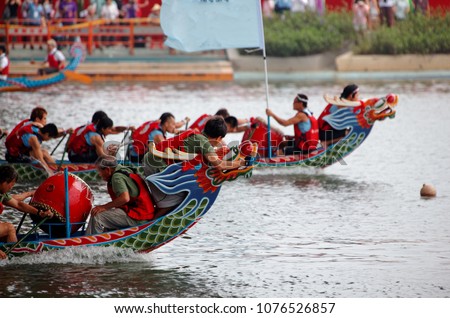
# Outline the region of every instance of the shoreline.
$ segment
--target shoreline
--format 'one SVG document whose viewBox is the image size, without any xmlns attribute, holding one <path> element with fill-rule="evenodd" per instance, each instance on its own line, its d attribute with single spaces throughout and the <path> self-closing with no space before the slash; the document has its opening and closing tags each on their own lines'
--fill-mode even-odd
<svg viewBox="0 0 450 318">
<path fill-rule="evenodd" d="M 265 79 L 264 60 L 262 56 L 241 56 L 236 49 L 190 54 L 181 53 L 171 56 L 167 50 L 152 51 L 147 49 L 137 49 L 135 55 L 130 56 L 125 48 L 117 47 L 88 56 L 85 62 L 80 65 L 76 72 L 91 76 L 94 81 L 169 81 L 173 82 L 192 81 L 204 82 L 209 81 L 234 81 L 241 82 L 260 81 Z M 362 81 L 385 81 L 444 80 L 450 80 L 450 55 L 401 55 L 397 56 L 375 55 L 355 55 L 351 52 L 339 52 L 330 52 L 302 57 L 291 57 L 285 58 L 267 57 L 268 76 L 271 82 L 322 82 L 355 80 Z M 16 50 L 11 58 L 10 78 L 36 75 L 37 64 L 30 64 L 30 60 L 43 60 L 46 52 L 40 51 Z"/>
</svg>

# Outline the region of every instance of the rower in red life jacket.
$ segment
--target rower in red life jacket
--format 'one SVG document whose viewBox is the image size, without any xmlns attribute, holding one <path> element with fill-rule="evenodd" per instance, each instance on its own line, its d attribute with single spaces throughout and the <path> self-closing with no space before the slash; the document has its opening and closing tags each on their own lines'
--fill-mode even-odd
<svg viewBox="0 0 450 318">
<path fill-rule="evenodd" d="M 328 104 L 325 108 L 321 114 L 318 119 L 319 137 L 321 144 L 325 149 L 329 145 L 333 144 L 337 142 L 344 137 L 347 133 L 347 129 L 338 130 L 332 127 L 327 121 L 324 117 L 337 111 L 337 110 L 347 106 L 339 106 L 331 104 Z M 359 98 L 359 87 L 355 84 L 351 84 L 346 86 L 340 96 L 341 99 L 345 99 L 349 101 L 360 101 L 363 106 L 363 102 Z"/>
<path fill-rule="evenodd" d="M 219 116 L 225 119 L 226 124 L 228 129 L 227 133 L 233 133 L 242 132 L 246 130 L 250 121 L 247 119 L 238 119 L 235 117 L 230 115 L 226 108 L 221 108 L 216 112 L 215 116 Z M 193 129 L 202 132 L 208 120 L 214 116 L 203 113 L 188 129 Z"/>
<path fill-rule="evenodd" d="M 32 124 L 38 127 L 43 127 L 47 122 L 47 112 L 43 107 L 37 106 L 39 107 L 36 107 L 32 110 L 30 118 L 28 119 L 23 120 L 16 125 L 9 134 L 6 138 L 6 142 L 12 138 L 16 138 L 17 133 L 19 129 L 26 125 Z"/>
<path fill-rule="evenodd" d="M 284 148 L 284 151 L 278 153 L 281 154 L 290 155 L 297 153 L 307 154 L 317 149 L 318 139 L 318 126 L 317 121 L 307 107 L 308 101 L 308 97 L 303 94 L 298 94 L 293 101 L 293 109 L 298 111 L 294 117 L 286 120 L 279 117 L 273 113 L 270 109 L 266 109 L 266 114 L 273 117 L 280 125 L 285 126 L 294 125 L 294 139 L 284 142 L 280 145 L 280 148 Z"/>
<path fill-rule="evenodd" d="M 94 207 L 91 212 L 91 217 L 86 232 L 87 236 L 103 232 L 109 230 L 113 230 L 140 225 L 160 216 L 155 209 L 153 201 L 145 182 L 139 175 L 130 168 L 119 165 L 115 157 L 109 156 L 102 156 L 97 160 L 96 165 L 97 170 L 102 179 L 107 182 L 107 186 L 111 201 L 105 204 L 99 205 Z"/>
<path fill-rule="evenodd" d="M 215 116 L 207 121 L 202 133 L 195 130 L 189 129 L 182 133 L 159 143 L 154 147 L 163 153 L 167 148 L 181 150 L 185 152 L 192 153 L 201 154 L 205 162 L 222 170 L 228 170 L 235 169 L 241 166 L 245 166 L 245 160 L 227 161 L 220 159 L 216 152 L 215 147 L 223 148 L 221 143 L 227 132 L 227 127 L 223 118 L 218 116 Z M 148 183 L 155 203 L 161 213 L 167 213 L 182 202 L 186 194 L 182 193 L 172 195 L 168 195 L 162 192 L 155 186 L 151 183 Z M 149 152 L 144 156 L 143 162 L 144 164 L 144 174 L 147 176 L 164 170 L 170 162 L 160 158 Z"/>
<path fill-rule="evenodd" d="M 58 72 L 63 69 L 64 69 L 65 65 L 65 57 L 63 53 L 59 50 L 57 48 L 57 44 L 55 40 L 51 39 L 47 41 L 48 49 L 48 54 L 46 59 L 43 63 L 46 67 L 41 68 L 38 70 L 38 74 L 41 75 L 54 73 Z"/>
<path fill-rule="evenodd" d="M 55 124 L 48 124 L 41 128 L 34 125 L 26 125 L 20 128 L 18 132 L 5 142 L 5 144 L 7 151 L 5 157 L 7 161 L 16 163 L 31 162 L 34 160 L 39 160 L 41 165 L 49 172 L 51 171 L 47 163 L 56 163 L 47 150 L 41 148 L 41 144 L 43 141 L 47 141 L 58 136 L 58 130 Z"/>
<path fill-rule="evenodd" d="M 130 158 L 132 162 L 141 162 L 145 154 L 148 150 L 148 143 L 153 141 L 156 145 L 162 141 L 167 139 L 166 133 L 168 132 L 173 134 L 176 133 L 176 126 L 175 117 L 170 113 L 163 113 L 158 121 L 149 121 L 143 124 L 134 131 L 132 135 L 133 142 L 130 146 Z"/>
<path fill-rule="evenodd" d="M 113 121 L 108 117 L 102 117 L 97 124 L 90 124 L 84 127 L 83 126 L 76 129 L 72 135 L 68 143 L 68 152 L 70 161 L 76 163 L 92 163 L 96 161 L 98 157 L 106 155 L 103 148 L 104 142 L 105 142 L 104 137 L 112 133 L 113 125 Z"/>
<path fill-rule="evenodd" d="M 6 55 L 6 48 L 4 45 L 0 45 L 0 80 L 6 81 L 7 79 L 9 74 L 9 70 L 10 62 L 7 56 Z"/>
</svg>

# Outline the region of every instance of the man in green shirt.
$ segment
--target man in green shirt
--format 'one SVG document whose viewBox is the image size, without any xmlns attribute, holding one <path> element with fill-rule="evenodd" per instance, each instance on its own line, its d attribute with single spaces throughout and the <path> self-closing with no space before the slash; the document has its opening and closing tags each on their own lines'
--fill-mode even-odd
<svg viewBox="0 0 450 318">
<path fill-rule="evenodd" d="M 34 194 L 34 191 L 24 193 L 17 195 L 10 195 L 9 193 L 15 184 L 18 178 L 18 174 L 12 166 L 8 165 L 0 166 L 0 215 L 3 211 L 4 205 L 14 208 L 22 212 L 39 215 L 41 217 L 53 217 L 53 213 L 50 211 L 40 211 L 36 208 L 22 201 L 26 198 Z M 14 226 L 10 223 L 0 221 L 0 239 L 6 238 L 6 242 L 16 242 L 17 238 Z M 0 259 L 6 258 L 6 255 L 0 251 Z"/>
<path fill-rule="evenodd" d="M 195 154 L 201 154 L 206 163 L 222 170 L 230 170 L 245 166 L 245 159 L 233 161 L 222 160 L 216 153 L 215 147 L 223 147 L 222 140 L 225 136 L 227 132 L 227 126 L 223 118 L 219 116 L 215 116 L 208 120 L 201 134 L 193 130 L 187 130 L 179 135 L 161 142 L 155 146 L 157 150 L 164 152 L 166 148 L 181 150 L 188 153 Z M 162 192 L 152 183 L 148 183 L 154 201 L 158 209 L 162 213 L 166 213 L 171 210 L 182 202 L 186 195 L 183 193 L 168 195 Z M 162 171 L 166 168 L 168 164 L 166 160 L 159 157 L 148 151 L 143 160 L 144 166 L 144 172 L 146 176 L 154 174 Z"/>
<path fill-rule="evenodd" d="M 111 230 L 140 225 L 151 220 L 155 217 L 155 211 L 153 202 L 146 184 L 144 180 L 130 168 L 119 165 L 115 157 L 109 156 L 102 156 L 97 160 L 96 165 L 97 170 L 102 179 L 107 182 L 107 186 L 111 201 L 105 204 L 99 205 L 94 207 L 91 212 L 91 217 L 86 232 L 87 236 Z"/>
</svg>

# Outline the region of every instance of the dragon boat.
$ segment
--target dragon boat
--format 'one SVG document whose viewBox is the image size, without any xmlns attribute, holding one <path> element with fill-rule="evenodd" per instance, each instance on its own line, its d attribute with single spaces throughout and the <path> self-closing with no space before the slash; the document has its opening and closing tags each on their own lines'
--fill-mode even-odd
<svg viewBox="0 0 450 318">
<path fill-rule="evenodd" d="M 183 193 L 184 199 L 177 207 L 165 215 L 141 225 L 89 236 L 85 234 L 85 226 L 88 215 L 92 207 L 93 196 L 88 184 L 75 175 L 70 173 L 66 170 L 47 179 L 35 192 L 30 204 L 41 209 L 50 209 L 54 212 L 54 216 L 51 220 L 41 219 L 33 214 L 33 219 L 36 223 L 32 229 L 26 234 L 21 236 L 17 243 L 0 243 L 0 250 L 4 251 L 10 258 L 71 247 L 90 246 L 111 246 L 130 249 L 140 253 L 147 253 L 169 242 L 182 234 L 198 222 L 213 205 L 219 193 L 222 184 L 226 181 L 233 181 L 240 177 L 251 177 L 253 166 L 242 166 L 238 169 L 223 171 L 206 165 L 200 156 L 180 152 L 175 153 L 169 152 L 159 153 L 155 150 L 154 154 L 166 159 L 177 160 L 185 160 L 170 165 L 163 171 L 146 178 L 146 182 L 150 183 L 164 193 L 170 195 Z M 224 159 L 231 161 L 256 156 L 257 146 L 248 144 L 243 147 L 233 147 L 225 154 Z M 35 231 L 39 226 L 42 231 Z"/>
<path fill-rule="evenodd" d="M 334 128 L 338 130 L 346 129 L 347 133 L 345 137 L 341 139 L 337 142 L 325 148 L 321 146 L 315 150 L 311 151 L 307 154 L 281 155 L 276 155 L 276 150 L 285 137 L 282 132 L 277 129 L 270 129 L 270 148 L 268 138 L 269 133 L 266 122 L 260 118 L 253 119 L 250 128 L 245 131 L 242 140 L 258 144 L 258 154 L 255 164 L 255 168 L 266 167 L 285 167 L 294 166 L 324 168 L 340 161 L 359 147 L 366 139 L 369 135 L 376 121 L 381 121 L 387 118 L 394 118 L 396 113 L 395 108 L 398 102 L 398 96 L 394 94 L 390 94 L 379 98 L 371 98 L 360 103 L 361 102 L 353 102 L 336 97 L 324 96 L 327 103 L 339 106 L 347 106 L 338 109 L 337 111 L 326 116 L 323 118 Z"/>
<path fill-rule="evenodd" d="M 62 161 L 58 161 L 54 164 L 49 164 L 50 169 L 55 173 L 68 169 L 70 173 L 75 175 L 86 182 L 97 181 L 101 180 L 101 179 L 93 163 L 72 163 L 66 160 Z M 19 183 L 36 182 L 43 181 L 48 177 L 48 173 L 37 160 L 29 163 L 10 163 L 4 160 L 0 160 L 0 165 L 5 165 L 7 164 L 13 166 L 17 172 L 19 177 Z M 123 161 L 119 163 L 126 166 L 134 166 L 140 174 L 143 175 L 143 168 L 136 164 L 129 162 Z"/>
<path fill-rule="evenodd" d="M 71 47 L 70 52 L 71 60 L 65 68 L 59 72 L 46 75 L 13 78 L 9 78 L 4 81 L 0 81 L 0 92 L 31 91 L 44 87 L 53 85 L 61 82 L 67 79 L 79 80 L 85 83 L 89 83 L 91 79 L 86 76 L 74 72 L 85 56 L 85 49 L 81 43 L 76 43 Z"/>
</svg>

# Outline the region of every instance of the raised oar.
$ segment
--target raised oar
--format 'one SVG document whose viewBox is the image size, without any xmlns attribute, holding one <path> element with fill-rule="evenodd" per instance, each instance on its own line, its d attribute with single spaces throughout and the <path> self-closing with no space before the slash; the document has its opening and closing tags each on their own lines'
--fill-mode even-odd
<svg viewBox="0 0 450 318">
<path fill-rule="evenodd" d="M 78 81 L 80 82 L 88 85 L 92 83 L 92 78 L 86 75 L 82 74 L 67 70 L 62 70 L 63 74 L 68 78 L 66 79 Z"/>
<path fill-rule="evenodd" d="M 62 157 L 58 166 L 58 169 L 56 170 L 60 171 L 62 166 L 62 164 L 64 160 L 65 155 L 68 150 L 68 147 L 70 139 L 72 133 L 73 132 L 69 133 L 69 136 L 64 148 L 63 152 Z"/>
<path fill-rule="evenodd" d="M 186 117 L 185 120 L 185 130 L 189 129 L 188 128 L 188 126 L 190 119 L 191 118 Z"/>
<path fill-rule="evenodd" d="M 19 240 L 7 250 L 5 252 L 6 256 L 7 255 L 16 247 L 21 243 L 32 233 L 41 225 L 48 219 L 48 217 L 44 217 L 40 222 L 36 224 L 31 228 L 29 232 L 28 232 Z"/>
<path fill-rule="evenodd" d="M 52 156 L 56 150 L 65 138 L 67 136 L 67 132 L 60 140 L 53 150 L 50 155 Z"/>
</svg>

